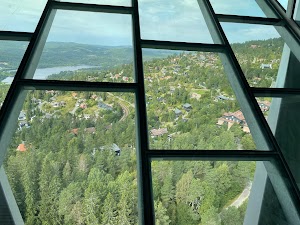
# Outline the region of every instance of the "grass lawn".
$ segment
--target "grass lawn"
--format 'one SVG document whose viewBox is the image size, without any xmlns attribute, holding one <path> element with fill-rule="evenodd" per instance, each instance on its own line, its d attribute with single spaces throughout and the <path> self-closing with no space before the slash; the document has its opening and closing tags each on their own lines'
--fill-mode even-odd
<svg viewBox="0 0 300 225">
<path fill-rule="evenodd" d="M 95 106 L 89 107 L 87 108 L 82 111 L 84 114 L 88 114 L 92 115 L 96 113 L 97 112 L 99 112 L 99 109 L 97 105 L 93 105 Z"/>
<path fill-rule="evenodd" d="M 68 113 L 73 110 L 73 107 L 74 109 L 76 103 L 76 99 L 75 99 L 70 95 L 61 95 L 56 97 L 56 101 L 58 101 L 58 102 L 62 101 L 66 102 L 66 105 L 65 106 L 60 108 L 61 112 L 63 115 Z"/>
</svg>

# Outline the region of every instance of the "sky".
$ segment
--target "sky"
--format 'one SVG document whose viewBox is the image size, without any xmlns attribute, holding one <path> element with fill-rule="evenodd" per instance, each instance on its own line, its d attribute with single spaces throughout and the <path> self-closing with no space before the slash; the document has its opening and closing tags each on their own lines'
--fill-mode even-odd
<svg viewBox="0 0 300 225">
<path fill-rule="evenodd" d="M 207 27 L 198 5 L 197 0 L 139 0 L 140 23 L 141 27 L 141 35 L 143 39 L 151 39 L 155 40 L 193 42 L 200 43 L 213 43 Z M 132 45 L 131 20 L 131 15 L 122 15 L 103 13 L 79 12 L 58 10 L 48 37 L 47 41 L 72 42 L 112 46 Z M 8 30 L 33 32 L 46 3 L 46 0 L 0 0 L 0 30 Z M 230 42 L 243 42 L 248 40 L 267 39 L 279 36 L 275 29 L 269 26 L 222 23 L 222 26 Z M 265 17 L 255 0 L 211 0 L 211 3 L 216 13 Z M 130 0 L 68 0 L 75 2 L 93 3 L 130 6 Z M 286 6 L 288 0 L 278 0 L 282 4 Z"/>
</svg>

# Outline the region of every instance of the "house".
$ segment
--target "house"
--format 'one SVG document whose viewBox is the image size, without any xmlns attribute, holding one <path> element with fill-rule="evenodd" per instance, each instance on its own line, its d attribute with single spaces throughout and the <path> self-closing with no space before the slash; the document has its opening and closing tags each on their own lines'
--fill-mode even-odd
<svg viewBox="0 0 300 225">
<path fill-rule="evenodd" d="M 156 137 L 161 136 L 168 133 L 168 132 L 167 128 L 160 128 L 158 129 L 151 129 L 150 132 L 152 138 Z"/>
<path fill-rule="evenodd" d="M 118 79 L 122 76 L 119 74 L 114 74 L 116 75 L 112 78 L 114 79 Z"/>
<path fill-rule="evenodd" d="M 176 88 L 172 86 L 170 88 L 170 92 L 173 93 L 174 93 Z"/>
<path fill-rule="evenodd" d="M 206 59 L 207 58 L 203 55 L 200 55 L 199 58 L 200 61 L 205 61 Z"/>
<path fill-rule="evenodd" d="M 259 46 L 258 45 L 254 45 L 254 44 L 250 46 L 250 48 L 255 49 Z"/>
<path fill-rule="evenodd" d="M 76 136 L 78 135 L 78 132 L 79 128 L 73 128 L 75 129 L 70 129 L 72 130 L 68 131 Z"/>
<path fill-rule="evenodd" d="M 46 94 L 51 94 L 53 96 L 55 93 L 55 91 L 53 90 L 46 90 Z"/>
<path fill-rule="evenodd" d="M 174 112 L 175 112 L 177 118 L 178 117 L 181 115 L 182 115 L 182 111 L 176 108 Z"/>
<path fill-rule="evenodd" d="M 30 128 L 30 126 L 27 121 L 21 121 L 19 124 L 19 130 L 22 130 L 22 128 Z"/>
<path fill-rule="evenodd" d="M 51 103 L 52 107 L 56 107 L 54 108 L 65 106 L 66 104 L 66 102 L 65 101 L 61 101 L 59 102 L 55 102 Z"/>
<path fill-rule="evenodd" d="M 96 100 L 98 98 L 97 95 L 93 94 L 93 96 L 92 94 L 90 98 Z"/>
<path fill-rule="evenodd" d="M 112 145 L 112 150 L 115 152 L 116 156 L 120 156 L 121 148 L 120 150 L 119 146 L 114 143 Z"/>
<path fill-rule="evenodd" d="M 245 122 L 245 119 L 241 110 L 239 110 L 233 113 L 225 113 L 223 114 L 223 118 L 229 121 L 234 122 L 240 124 Z"/>
<path fill-rule="evenodd" d="M 76 99 L 77 99 L 77 93 L 76 92 L 72 92 L 72 97 Z"/>
<path fill-rule="evenodd" d="M 245 120 L 245 119 L 242 112 L 239 110 L 233 113 L 229 112 L 230 113 L 224 113 L 222 117 L 218 119 L 218 120 L 217 124 L 219 125 L 223 125 L 224 123 L 225 122 L 229 124 L 237 123 L 242 125 L 247 122 Z"/>
<path fill-rule="evenodd" d="M 38 100 L 42 101 L 41 100 L 34 97 L 30 99 L 32 100 L 30 101 L 34 104 L 36 104 L 40 102 Z"/>
<path fill-rule="evenodd" d="M 242 112 L 243 111 L 238 110 L 238 111 L 231 113 L 232 112 L 226 113 L 224 113 L 223 116 L 218 119 L 217 125 L 222 126 L 220 125 L 227 124 L 228 126 L 228 130 L 229 130 L 231 126 L 235 123 L 236 123 L 242 126 L 244 132 L 249 133 L 250 133 L 250 130 L 248 126 L 244 116 Z"/>
<path fill-rule="evenodd" d="M 52 114 L 46 113 L 44 117 L 44 118 L 49 119 L 53 118 L 52 117 Z"/>
<path fill-rule="evenodd" d="M 21 111 L 18 118 L 19 121 L 26 120 L 26 113 L 23 111 Z"/>
<path fill-rule="evenodd" d="M 116 156 L 120 156 L 121 152 L 121 150 L 119 146 L 117 144 L 113 143 L 112 145 L 107 145 L 99 147 L 100 150 L 109 150 L 114 151 L 114 152 Z M 96 149 L 94 147 L 92 154 L 94 157 Z"/>
<path fill-rule="evenodd" d="M 56 108 L 60 106 L 59 102 L 53 102 L 51 103 L 52 107 Z"/>
<path fill-rule="evenodd" d="M 26 145 L 25 147 L 25 142 L 23 141 L 22 143 L 18 145 L 17 150 L 17 151 L 24 152 L 27 150 Z"/>
<path fill-rule="evenodd" d="M 188 112 L 192 109 L 192 105 L 188 103 L 184 103 L 186 104 L 183 104 L 183 108 Z"/>
<path fill-rule="evenodd" d="M 86 109 L 87 108 L 87 104 L 85 103 L 81 103 L 79 107 L 82 109 Z"/>
<path fill-rule="evenodd" d="M 258 104 L 262 112 L 265 112 L 269 110 L 270 106 L 270 102 L 266 101 L 262 102 L 258 102 Z"/>
<path fill-rule="evenodd" d="M 201 97 L 201 95 L 197 93 L 194 93 L 194 91 L 191 95 L 192 100 L 193 99 L 195 99 L 199 100 Z"/>
<path fill-rule="evenodd" d="M 86 128 L 83 130 L 87 133 L 94 134 L 96 131 L 95 127 L 88 127 L 90 128 Z"/>
<path fill-rule="evenodd" d="M 84 119 L 86 119 L 86 120 L 91 118 L 90 114 L 84 114 Z"/>
<path fill-rule="evenodd" d="M 250 133 L 250 130 L 246 122 L 245 122 L 243 126 L 243 131 L 246 133 Z"/>
<path fill-rule="evenodd" d="M 262 69 L 266 69 L 267 68 L 272 69 L 272 64 L 264 64 L 262 63 L 260 67 Z"/>
<path fill-rule="evenodd" d="M 167 72 L 167 71 L 165 67 L 164 66 L 161 70 L 161 72 L 164 76 Z"/>
<path fill-rule="evenodd" d="M 157 97 L 157 100 L 160 102 L 165 103 L 167 101 L 162 97 Z"/>
<path fill-rule="evenodd" d="M 222 95 L 220 95 L 216 97 L 216 100 L 219 101 L 219 100 L 224 101 L 229 100 L 233 100 L 235 99 Z"/>
<path fill-rule="evenodd" d="M 106 110 L 110 110 L 110 111 L 114 109 L 112 107 L 108 105 L 103 102 L 99 102 L 98 105 L 98 107 L 103 109 Z"/>
</svg>

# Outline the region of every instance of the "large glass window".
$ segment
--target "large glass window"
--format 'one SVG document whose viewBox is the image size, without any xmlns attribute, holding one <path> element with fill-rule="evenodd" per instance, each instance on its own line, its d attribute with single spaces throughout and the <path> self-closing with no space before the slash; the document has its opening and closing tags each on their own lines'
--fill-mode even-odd
<svg viewBox="0 0 300 225">
<path fill-rule="evenodd" d="M 297 77 L 299 61 L 299 30 L 294 21 L 281 16 L 284 12 L 277 1 L 249 0 L 245 1 L 191 0 L 180 1 L 134 0 L 98 1 L 92 0 L 50 1 L 29 5 L 29 1 L 3 2 L 0 26 L 0 105 L 0 209 L 0 223 L 33 225 L 46 224 L 83 224 L 120 225 L 143 224 L 186 225 L 281 224 L 300 224 L 299 177 L 297 167 L 300 158 L 297 153 L 298 139 L 298 101 Z M 288 1 L 279 1 L 286 9 Z"/>
</svg>

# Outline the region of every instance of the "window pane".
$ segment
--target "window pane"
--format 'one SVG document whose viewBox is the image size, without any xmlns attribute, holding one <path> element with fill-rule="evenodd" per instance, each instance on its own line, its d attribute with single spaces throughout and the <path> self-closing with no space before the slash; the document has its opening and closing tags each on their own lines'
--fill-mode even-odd
<svg viewBox="0 0 300 225">
<path fill-rule="evenodd" d="M 58 10 L 57 12 L 38 66 L 39 70 L 35 73 L 34 78 L 39 79 L 72 80 L 97 81 L 126 82 L 133 82 L 133 70 L 132 68 L 133 58 L 131 22 L 131 15 L 124 15 L 104 13 L 82 12 Z M 67 71 L 78 71 L 75 73 L 65 72 Z M 58 74 L 54 76 L 49 76 L 53 74 Z"/>
<path fill-rule="evenodd" d="M 277 77 L 282 55 L 284 42 L 273 26 L 259 25 L 231 24 L 232 23 L 221 23 L 237 59 L 241 67 L 250 86 L 257 87 L 275 87 Z"/>
<path fill-rule="evenodd" d="M 260 185 L 263 189 L 263 183 L 259 184 L 252 183 L 256 166 L 256 162 L 228 161 L 152 161 L 152 179 L 156 224 L 175 224 L 179 225 L 192 224 L 241 225 L 243 224 L 249 198 L 251 198 L 251 188 L 255 185 Z M 285 217 L 282 213 L 274 191 L 267 193 L 264 203 L 273 202 L 273 204 L 268 206 L 267 215 L 263 214 L 261 220 L 269 218 L 268 224 L 275 224 L 276 221 L 280 224 L 287 224 Z M 275 211 L 269 210 L 274 206 L 277 202 L 276 214 L 269 214 Z M 258 204 L 260 200 L 256 199 L 258 209 Z M 257 206 L 253 203 L 251 207 Z"/>
<path fill-rule="evenodd" d="M 287 10 L 288 2 L 288 0 L 278 0 L 278 1 L 282 6 L 285 10 Z"/>
<path fill-rule="evenodd" d="M 13 80 L 20 63 L 25 52 L 28 44 L 27 42 L 7 41 L 0 41 L 0 105 L 1 107 L 8 91 L 9 87 Z"/>
<path fill-rule="evenodd" d="M 66 2 L 84 3 L 93 4 L 110 5 L 128 6 L 131 6 L 131 1 L 129 0 L 71 0 Z M 67 0 L 62 0 L 65 1 Z"/>
<path fill-rule="evenodd" d="M 12 140 L 5 162 L 5 168 L 15 197 L 25 223 L 30 225 L 43 223 L 54 224 L 122 224 L 130 222 L 130 224 L 138 224 L 137 199 L 136 157 L 135 142 L 135 108 L 126 102 L 133 102 L 134 97 L 132 93 L 69 92 L 48 90 L 49 91 L 30 91 L 27 96 L 24 105 L 17 122 L 18 128 Z"/>
<path fill-rule="evenodd" d="M 215 53 L 168 51 L 170 55 L 166 58 L 160 59 L 156 59 L 144 62 L 148 126 L 150 143 L 150 149 L 232 149 L 249 150 L 256 149 L 248 126 L 230 85 L 224 72 L 220 58 Z"/>
<path fill-rule="evenodd" d="M 209 32 L 198 4 L 196 0 L 187 1 L 173 0 L 166 0 L 162 1 L 156 0 L 140 0 L 139 3 L 140 18 L 141 30 L 141 35 L 143 39 L 148 39 L 170 41 L 195 42 L 213 43 L 211 36 Z"/>
<path fill-rule="evenodd" d="M 260 7 L 255 0 L 242 0 L 244 1 L 236 0 L 229 0 L 225 1 L 221 0 L 210 0 L 210 1 L 215 12 L 215 13 L 222 14 L 229 14 L 245 16 L 249 16 L 266 17 L 266 16 Z"/>
<path fill-rule="evenodd" d="M 0 30 L 23 31 L 30 32 L 34 31 L 42 13 L 46 4 L 47 0 L 41 0 L 32 2 L 32 0 L 17 0 L 19 1 L 2 0 L 0 10 Z"/>
</svg>

